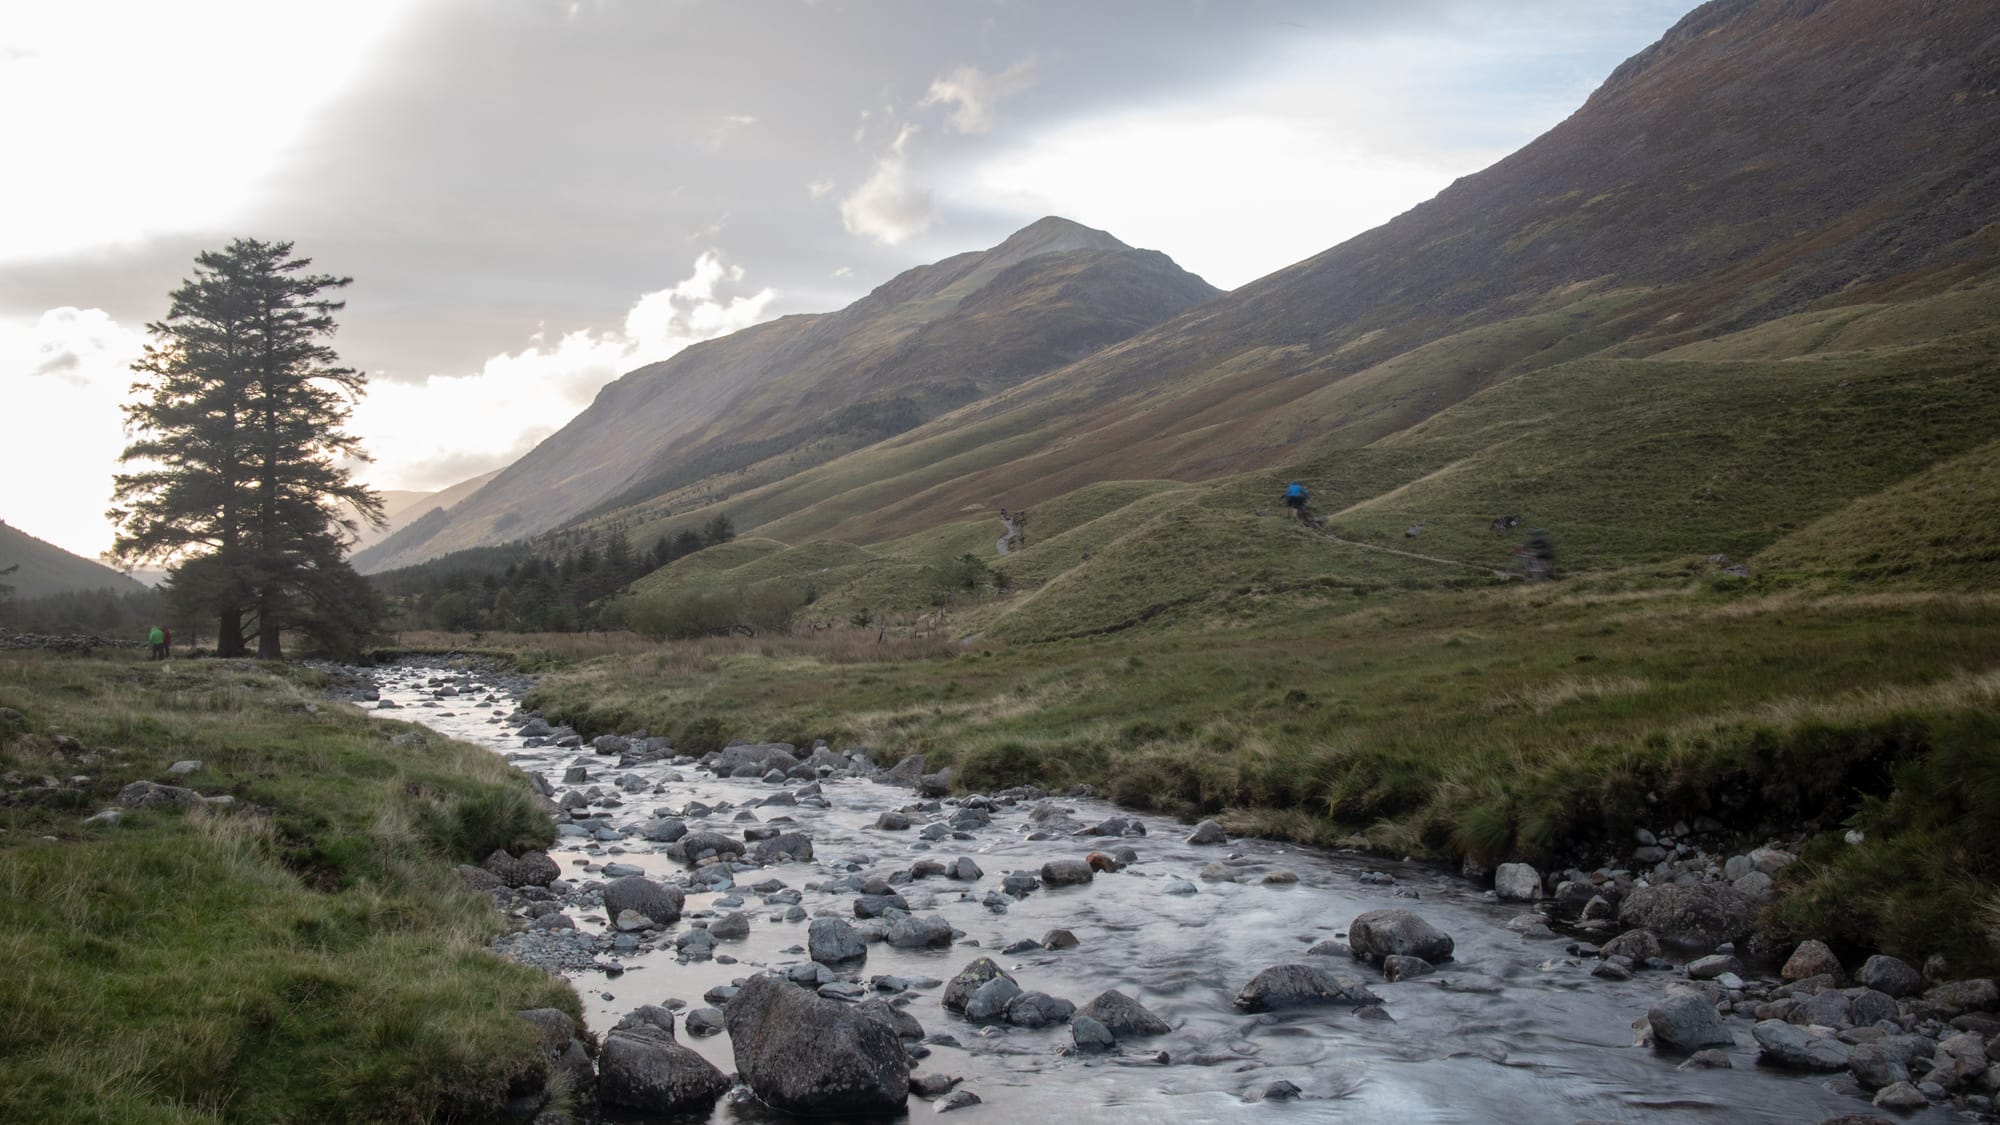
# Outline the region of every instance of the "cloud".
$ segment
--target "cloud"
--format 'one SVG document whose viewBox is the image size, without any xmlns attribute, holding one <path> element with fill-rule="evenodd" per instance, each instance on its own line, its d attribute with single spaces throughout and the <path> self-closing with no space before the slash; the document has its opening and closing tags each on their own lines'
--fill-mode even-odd
<svg viewBox="0 0 2000 1125">
<path fill-rule="evenodd" d="M 126 444 L 120 407 L 128 398 L 133 376 L 129 368 L 143 349 L 143 334 L 95 308 L 50 308 L 34 318 L 10 317 L 0 320 L 0 370 L 25 371 L 25 376 L 9 376 L 7 397 L 10 416 L 27 423 L 10 428 L 8 440 L 0 443 L 0 482 L 4 482 L 5 508 L 0 518 L 76 554 L 91 557 L 109 547 L 113 533 L 101 516 L 108 503 L 118 456 Z"/>
<path fill-rule="evenodd" d="M 632 303 L 619 330 L 571 330 L 552 342 L 535 336 L 527 347 L 490 356 L 474 374 L 434 374 L 419 382 L 376 382 L 356 410 L 352 430 L 362 436 L 376 463 L 359 474 L 377 486 L 433 490 L 511 462 L 587 406 L 602 387 L 632 369 L 666 359 L 692 344 L 746 328 L 765 319 L 778 291 L 767 287 L 752 293 L 723 297 L 722 291 L 745 281 L 745 271 L 725 263 L 720 251 L 708 250 L 696 258 L 689 276 L 670 287 L 644 294 Z"/>
<path fill-rule="evenodd" d="M 757 118 L 751 115 L 729 114 L 723 116 L 720 122 L 711 132 L 704 146 L 711 151 L 719 151 L 730 137 L 735 133 L 756 124 Z"/>
<path fill-rule="evenodd" d="M 955 107 L 948 120 L 950 130 L 968 134 L 987 132 L 994 126 L 996 106 L 1002 100 L 1025 91 L 1034 85 L 1035 60 L 1030 56 L 995 74 L 987 74 L 975 66 L 961 66 L 944 76 L 934 79 L 919 106 L 949 105 Z"/>
<path fill-rule="evenodd" d="M 899 132 L 888 153 L 877 160 L 872 174 L 855 192 L 842 201 L 841 212 L 844 227 L 850 233 L 866 237 L 883 246 L 893 246 L 927 230 L 938 220 L 932 193 L 917 187 L 910 172 L 907 156 L 908 141 L 919 131 L 916 125 L 905 125 Z"/>
<path fill-rule="evenodd" d="M 819 178 L 807 184 L 809 198 L 816 199 L 820 198 L 834 190 L 836 186 L 835 182 L 829 178 Z"/>
</svg>

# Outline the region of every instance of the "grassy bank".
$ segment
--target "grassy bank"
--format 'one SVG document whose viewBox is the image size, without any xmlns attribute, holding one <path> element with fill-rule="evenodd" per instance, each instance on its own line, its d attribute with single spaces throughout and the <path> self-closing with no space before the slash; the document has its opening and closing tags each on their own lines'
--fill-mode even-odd
<svg viewBox="0 0 2000 1125">
<path fill-rule="evenodd" d="M 530 1007 L 580 1008 L 568 985 L 493 957 L 482 948 L 500 924 L 488 898 L 466 890 L 450 868 L 495 849 L 549 843 L 553 829 L 520 776 L 493 754 L 430 736 L 404 747 L 388 739 L 408 726 L 375 722 L 349 708 L 320 703 L 304 674 L 231 662 L 148 663 L 0 656 L 0 705 L 24 714 L 0 739 L 0 769 L 10 774 L 0 818 L 0 892 L 9 906 L 0 928 L 0 1118 L 9 1121 L 395 1121 L 487 1119 L 540 1067 L 530 1028 L 512 1013 Z M 236 798 L 230 809 L 127 810 L 118 825 L 84 826 L 127 782 L 143 778 Z M 198 759 L 203 768 L 180 779 L 165 770 L 177 760 Z"/>
<path fill-rule="evenodd" d="M 1104 636 L 1038 644 L 969 646 L 950 656 L 857 661 L 852 641 L 822 657 L 803 642 L 718 641 L 602 660 L 548 675 L 533 700 L 553 716 L 593 729 L 645 728 L 708 740 L 721 736 L 866 743 L 884 763 L 914 752 L 957 767 L 964 788 L 1091 783 L 1126 804 L 1188 815 L 1222 814 L 1240 829 L 1440 858 L 1594 860 L 1590 848 L 1693 815 L 1711 815 L 1747 837 L 1868 817 L 1880 828 L 1862 848 L 1810 857 L 1799 877 L 1830 879 L 1783 918 L 1853 943 L 1915 955 L 1944 949 L 1960 964 L 1991 964 L 1993 949 L 1980 922 L 2000 851 L 1953 840 L 1957 825 L 2000 813 L 2000 792 L 1967 794 L 1937 779 L 2000 757 L 1988 718 L 2000 702 L 2000 598 L 1767 586 L 1718 579 L 1693 562 L 1685 568 L 1609 573 L 1552 584 L 1415 590 L 1309 585 L 1231 592 L 1228 604 Z M 1914 925 L 1895 906 L 1925 895 L 1940 905 Z M 1896 864 L 1876 863 L 1875 851 L 1893 845 L 1909 853 Z"/>
</svg>

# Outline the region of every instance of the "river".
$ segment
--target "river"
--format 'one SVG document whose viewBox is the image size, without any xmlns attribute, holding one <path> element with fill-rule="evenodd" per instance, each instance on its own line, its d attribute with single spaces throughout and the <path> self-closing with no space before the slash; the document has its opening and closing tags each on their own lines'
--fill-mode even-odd
<svg viewBox="0 0 2000 1125">
<path fill-rule="evenodd" d="M 1232 1122 L 1254 1120 L 1405 1122 L 1812 1122 L 1871 1109 L 1845 1075 L 1801 1075 L 1759 1067 L 1748 1019 L 1730 1018 L 1732 1069 L 1676 1069 L 1682 1058 L 1638 1044 L 1634 1026 L 1677 975 L 1643 971 L 1623 982 L 1591 977 L 1592 961 L 1565 954 L 1570 937 L 1518 935 L 1504 925 L 1527 910 L 1437 868 L 1249 838 L 1209 847 L 1186 845 L 1187 825 L 1144 815 L 1145 837 L 1029 840 L 1028 804 L 1003 809 L 971 838 L 924 842 L 915 831 L 874 830 L 878 814 L 918 803 L 911 791 L 856 779 L 822 783 L 832 808 L 756 808 L 759 820 L 787 816 L 813 837 L 816 859 L 742 875 L 751 933 L 716 950 L 734 959 L 679 963 L 671 948 L 620 957 L 625 973 L 572 973 L 590 1025 L 601 1034 L 635 1006 L 679 1000 L 699 1009 L 705 991 L 757 972 L 805 962 L 806 921 L 785 922 L 746 887 L 772 877 L 804 892 L 804 911 L 853 918 L 853 896 L 806 889 L 855 869 L 887 877 L 923 858 L 971 857 L 986 875 L 971 885 L 934 877 L 897 887 L 917 914 L 940 914 L 965 935 L 947 949 L 913 950 L 872 943 L 858 980 L 882 974 L 949 979 L 976 956 L 990 955 L 1022 985 L 1082 1004 L 1110 987 L 1136 997 L 1174 1029 L 1106 1056 L 1072 1054 L 1069 1028 L 982 1028 L 942 1009 L 938 987 L 918 992 L 908 1009 L 932 1036 L 949 1035 L 958 1045 L 933 1044 L 917 1071 L 957 1074 L 984 1102 L 962 1111 L 968 1120 L 1062 1122 Z M 657 762 L 625 769 L 587 749 L 527 748 L 501 720 L 514 700 L 433 699 L 425 681 L 441 670 L 398 666 L 375 672 L 382 698 L 402 705 L 388 714 L 491 749 L 562 790 L 565 768 L 584 764 L 597 784 L 633 772 L 652 782 L 674 773 L 687 780 L 632 795 L 602 823 L 623 829 L 694 801 L 735 806 L 690 825 L 738 835 L 737 811 L 785 788 Z M 1357 964 L 1391 1019 L 1363 1019 L 1351 1007 L 1246 1016 L 1231 1001 L 1258 969 L 1297 958 L 1314 942 L 1343 935 L 1354 916 L 1378 908 L 1409 908 L 1456 940 L 1455 958 L 1430 975 L 1393 983 Z M 1139 862 L 1078 887 L 1041 888 L 997 914 L 978 901 L 1009 872 L 1120 845 L 1136 848 Z M 634 835 L 608 846 L 565 837 L 550 852 L 572 882 L 587 881 L 607 861 L 627 862 L 664 881 L 685 877 L 685 865 Z M 1077 935 L 1075 948 L 1004 955 L 1001 948 L 1060 927 Z M 726 1033 L 699 1039 L 678 1028 L 679 1038 L 730 1074 L 735 1068 Z M 719 1123 L 791 1119 L 726 1097 L 711 1118 Z M 1084 823 L 1133 814 L 1097 800 L 1063 800 Z M 690 888 L 681 929 L 713 909 L 719 893 Z M 1296 1084 L 1303 1096 L 1281 1104 L 1255 1100 L 1279 1079 Z M 603 912 L 571 911 L 580 929 L 605 932 Z M 1202 869 L 1221 859 L 1238 881 L 1203 881 Z M 1903 1120 L 1939 1123 L 1957 1116 L 1935 1108 Z M 1171 878 L 1193 881 L 1197 894 L 1162 893 Z M 1262 883 L 1263 874 L 1293 872 L 1297 883 Z M 1393 876 L 1393 885 L 1361 882 L 1371 871 Z M 910 810 L 917 829 L 936 816 Z M 913 1096 L 911 1113 L 932 1112 Z"/>
</svg>

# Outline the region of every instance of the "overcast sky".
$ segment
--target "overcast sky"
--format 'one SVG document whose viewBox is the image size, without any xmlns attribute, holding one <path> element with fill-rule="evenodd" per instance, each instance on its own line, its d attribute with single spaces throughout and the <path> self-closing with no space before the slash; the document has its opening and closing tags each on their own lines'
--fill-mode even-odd
<svg viewBox="0 0 2000 1125">
<path fill-rule="evenodd" d="M 133 356 L 197 253 L 241 236 L 290 241 L 321 270 L 354 277 L 335 346 L 371 379 L 353 424 L 377 459 L 360 474 L 379 488 L 435 489 L 509 462 L 580 410 L 606 381 L 691 343 L 787 313 L 831 311 L 913 265 L 992 244 L 1044 214 L 1060 214 L 1169 255 L 1218 286 L 1234 287 L 1375 226 L 1524 144 L 1572 112 L 1616 64 L 1658 38 L 1694 0 L 612 0 L 61 0 L 0 0 L 0 155 L 0 373 L 10 426 L 0 449 L 0 519 L 86 556 L 110 545 L 107 507 Z"/>
</svg>

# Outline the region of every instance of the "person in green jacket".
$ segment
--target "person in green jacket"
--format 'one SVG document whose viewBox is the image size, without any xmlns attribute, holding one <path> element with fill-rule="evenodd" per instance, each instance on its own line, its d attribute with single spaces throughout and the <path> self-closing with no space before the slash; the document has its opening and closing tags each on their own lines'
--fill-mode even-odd
<svg viewBox="0 0 2000 1125">
<path fill-rule="evenodd" d="M 165 660 L 165 635 L 163 629 L 155 624 L 149 631 L 148 640 L 151 647 L 150 660 Z"/>
</svg>

